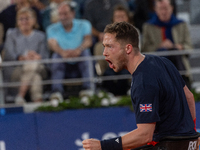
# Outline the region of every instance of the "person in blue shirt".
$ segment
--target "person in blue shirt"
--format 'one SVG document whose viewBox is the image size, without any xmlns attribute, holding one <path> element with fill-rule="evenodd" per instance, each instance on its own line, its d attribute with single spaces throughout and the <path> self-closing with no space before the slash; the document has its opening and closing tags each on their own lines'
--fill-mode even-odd
<svg viewBox="0 0 200 150">
<path fill-rule="evenodd" d="M 71 3 L 64 2 L 63 1 L 58 8 L 59 18 L 60 21 L 54 24 L 50 25 L 47 29 L 47 35 L 48 43 L 50 48 L 53 52 L 52 57 L 52 59 L 67 58 L 73 58 L 81 56 L 92 56 L 90 55 L 90 51 L 89 49 L 92 43 L 91 34 L 91 25 L 89 21 L 80 19 L 74 19 L 75 13 L 73 7 L 69 4 Z M 80 62 L 53 63 L 51 69 L 51 78 L 53 82 L 56 80 L 61 80 L 67 78 L 73 78 L 78 77 L 89 78 L 90 73 L 89 72 L 89 61 L 78 61 Z M 59 83 L 53 83 L 52 86 L 52 91 L 53 97 L 59 97 L 58 99 L 63 100 L 62 96 L 65 94 L 63 84 Z M 84 82 L 83 85 L 83 90 L 89 90 L 91 89 L 90 84 L 89 82 Z"/>
<path fill-rule="evenodd" d="M 121 150 L 137 148 L 148 144 L 149 146 L 148 150 L 162 149 L 163 148 L 171 150 L 177 148 L 177 149 L 186 150 L 190 147 L 190 142 L 195 143 L 194 149 L 197 150 L 198 135 L 195 126 L 196 115 L 195 108 L 195 103 L 193 95 L 189 90 L 178 71 L 171 61 L 166 58 L 152 55 L 143 55 L 140 51 L 138 45 L 139 41 L 138 36 L 138 32 L 134 26 L 126 22 L 121 22 L 107 25 L 104 31 L 105 34 L 103 39 L 104 53 L 105 59 L 109 64 L 110 69 L 111 68 L 116 72 L 126 68 L 132 75 L 131 96 L 136 118 L 137 128 L 121 137 L 117 137 L 112 139 L 99 141 L 95 139 L 89 139 L 82 141 L 84 150 Z M 169 137 L 182 138 L 172 144 L 162 139 Z M 192 141 L 189 137 L 195 137 Z M 184 145 L 184 148 L 180 147 Z"/>
</svg>

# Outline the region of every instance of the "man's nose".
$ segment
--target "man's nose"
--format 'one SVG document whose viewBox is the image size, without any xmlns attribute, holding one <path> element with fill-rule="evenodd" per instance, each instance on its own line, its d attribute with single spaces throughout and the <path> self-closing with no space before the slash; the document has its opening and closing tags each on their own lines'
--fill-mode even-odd
<svg viewBox="0 0 200 150">
<path fill-rule="evenodd" d="M 103 53 L 104 56 L 108 55 L 106 53 L 106 48 L 104 48 Z"/>
</svg>

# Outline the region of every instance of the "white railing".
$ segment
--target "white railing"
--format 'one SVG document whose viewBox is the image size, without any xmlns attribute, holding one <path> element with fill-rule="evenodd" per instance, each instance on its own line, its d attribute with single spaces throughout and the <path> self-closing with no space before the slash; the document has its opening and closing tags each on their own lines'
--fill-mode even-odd
<svg viewBox="0 0 200 150">
<path fill-rule="evenodd" d="M 39 84 L 46 85 L 54 83 L 60 83 L 67 84 L 72 83 L 89 82 L 93 90 L 95 91 L 95 83 L 101 83 L 102 81 L 109 80 L 127 79 L 131 79 L 131 75 L 125 75 L 105 76 L 95 76 L 94 74 L 94 70 L 93 61 L 100 60 L 104 59 L 106 57 L 102 56 L 93 56 L 89 57 L 80 57 L 76 58 L 58 59 L 44 59 L 36 62 L 39 63 L 48 64 L 55 63 L 66 62 L 85 61 L 89 61 L 90 63 L 89 67 L 90 73 L 90 78 L 80 78 L 70 79 L 58 80 L 54 80 L 54 82 L 51 81 L 53 80 L 43 80 L 43 82 L 41 83 L 30 83 L 30 85 L 35 84 Z M 195 56 L 199 56 L 200 59 L 200 49 L 194 49 L 192 50 L 188 50 L 176 51 L 178 50 L 172 51 L 165 51 L 159 52 L 143 53 L 146 54 L 151 54 L 161 56 L 183 55 L 187 55 L 191 56 L 191 55 Z M 3 82 L 2 70 L 1 72 L 0 70 L 0 104 L 4 104 L 4 98 L 3 89 L 7 87 L 15 87 L 20 86 L 20 82 Z M 4 67 L 15 66 L 22 65 L 26 63 L 32 63 L 35 61 L 10 61 L 8 62 L 0 62 L 0 69 Z M 199 67 L 191 68 L 191 70 L 189 72 L 191 74 L 200 74 L 200 65 Z M 187 73 L 188 73 L 188 71 L 180 71 L 180 74 L 183 75 Z M 198 84 L 195 85 L 198 86 Z"/>
</svg>

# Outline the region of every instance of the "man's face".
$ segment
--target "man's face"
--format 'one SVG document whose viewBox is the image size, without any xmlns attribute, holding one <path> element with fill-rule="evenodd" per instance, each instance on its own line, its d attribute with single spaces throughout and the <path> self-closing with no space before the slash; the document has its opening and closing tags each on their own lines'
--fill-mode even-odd
<svg viewBox="0 0 200 150">
<path fill-rule="evenodd" d="M 171 18 L 171 16 L 173 12 L 173 7 L 171 6 L 169 1 L 167 0 L 163 0 L 165 1 L 157 2 L 156 1 L 155 10 L 157 15 L 159 19 L 163 22 L 169 22 Z"/>
<path fill-rule="evenodd" d="M 126 56 L 125 47 L 123 48 L 120 44 L 120 43 L 116 41 L 115 36 L 115 34 L 106 33 L 104 36 L 103 41 L 104 50 L 103 55 L 105 56 L 105 60 L 109 63 L 109 67 L 113 69 L 116 72 L 118 72 L 125 68 L 127 61 Z"/>
<path fill-rule="evenodd" d="M 58 10 L 59 16 L 60 21 L 62 22 L 63 26 L 67 26 L 72 24 L 72 21 L 74 17 L 74 12 L 69 9 L 71 8 L 67 5 L 65 5 L 61 6 Z"/>
</svg>

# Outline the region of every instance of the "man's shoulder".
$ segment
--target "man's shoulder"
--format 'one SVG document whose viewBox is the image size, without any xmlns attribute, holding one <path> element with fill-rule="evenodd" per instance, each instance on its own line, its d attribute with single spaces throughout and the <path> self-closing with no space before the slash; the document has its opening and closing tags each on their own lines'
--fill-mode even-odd
<svg viewBox="0 0 200 150">
<path fill-rule="evenodd" d="M 158 74 L 157 73 L 159 74 L 162 69 L 162 66 L 167 63 L 169 63 L 169 60 L 166 58 L 154 55 L 147 54 L 146 53 L 145 58 L 142 64 L 141 65 L 140 72 L 145 73 L 143 74 L 150 75 L 151 77 L 152 73 L 154 74 Z"/>
<path fill-rule="evenodd" d="M 7 31 L 6 35 L 9 36 L 13 36 L 13 37 L 21 32 L 19 30 L 18 28 L 9 28 Z"/>
<path fill-rule="evenodd" d="M 73 28 L 76 28 L 77 30 L 77 28 L 82 30 L 83 28 L 86 29 L 92 28 L 92 26 L 90 22 L 88 20 L 84 19 L 74 19 L 73 22 L 75 27 Z"/>
<path fill-rule="evenodd" d="M 137 88 L 137 86 L 142 85 L 140 86 L 147 85 L 151 85 L 153 86 L 157 81 L 162 78 L 162 65 L 165 60 L 165 58 L 153 55 L 145 55 L 145 57 L 144 61 L 140 64 L 138 68 L 132 76 L 135 83 L 134 89 L 135 88 Z M 155 84 L 155 87 L 159 87 L 157 86 L 159 85 Z"/>
<path fill-rule="evenodd" d="M 74 19 L 74 23 L 79 24 L 90 24 L 90 22 L 88 20 L 84 19 Z"/>
</svg>

